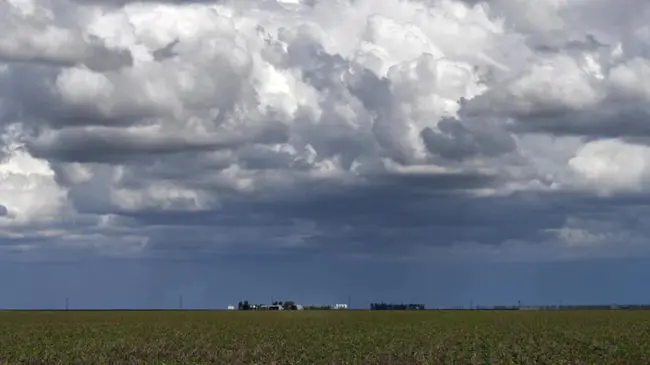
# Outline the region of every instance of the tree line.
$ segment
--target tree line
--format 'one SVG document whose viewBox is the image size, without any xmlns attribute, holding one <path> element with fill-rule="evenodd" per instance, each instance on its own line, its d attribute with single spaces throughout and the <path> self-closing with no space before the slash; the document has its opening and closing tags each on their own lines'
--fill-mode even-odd
<svg viewBox="0 0 650 365">
<path fill-rule="evenodd" d="M 371 303 L 370 308 L 372 310 L 424 310 L 426 305 L 422 304 L 399 304 L 385 303 Z"/>
</svg>

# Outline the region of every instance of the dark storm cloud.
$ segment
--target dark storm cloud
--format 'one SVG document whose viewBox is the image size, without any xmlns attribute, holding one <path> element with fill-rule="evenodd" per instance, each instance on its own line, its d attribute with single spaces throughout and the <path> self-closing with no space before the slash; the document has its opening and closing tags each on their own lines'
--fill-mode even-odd
<svg viewBox="0 0 650 365">
<path fill-rule="evenodd" d="M 152 238 L 150 249 L 168 254 L 190 250 L 205 252 L 271 252 L 286 249 L 315 254 L 368 255 L 376 257 L 396 255 L 415 255 L 422 250 L 447 247 L 466 242 L 495 248 L 506 242 L 556 240 L 555 232 L 562 229 L 570 219 L 588 222 L 585 226 L 595 232 L 604 229 L 613 233 L 633 231 L 639 236 L 650 234 L 646 221 L 639 216 L 650 212 L 648 206 L 638 202 L 650 202 L 648 198 L 640 200 L 638 196 L 625 198 L 596 198 L 588 195 L 536 193 L 517 194 L 506 198 L 480 198 L 463 195 L 423 195 L 403 193 L 398 196 L 387 192 L 373 194 L 350 190 L 350 193 L 306 198 L 300 203 L 267 203 L 227 206 L 222 212 L 184 213 L 138 213 L 130 216 L 145 225 L 161 225 L 165 227 Z M 284 247 L 278 244 L 293 236 L 300 241 L 294 246 Z M 613 215 L 621 218 L 612 221 Z M 624 245 L 614 241 L 613 245 Z M 213 227 L 219 227 L 216 234 Z"/>
<path fill-rule="evenodd" d="M 40 3 L 34 13 L 7 3 L 13 22 L 5 33 L 27 41 L 1 43 L 0 58 L 12 61 L 0 67 L 0 190 L 10 198 L 0 197 L 26 227 L 40 227 L 34 238 L 54 236 L 61 242 L 79 239 L 89 246 L 110 246 L 131 255 L 138 250 L 189 255 L 221 250 L 269 252 L 274 250 L 395 256 L 428 248 L 478 247 L 501 248 L 520 241 L 524 251 L 534 244 L 562 251 L 565 244 L 583 248 L 595 243 L 634 241 L 647 234 L 642 221 L 644 193 L 632 198 L 620 196 L 627 189 L 647 190 L 644 161 L 625 164 L 625 141 L 645 143 L 649 136 L 647 103 L 649 94 L 642 84 L 648 65 L 642 57 L 648 48 L 641 36 L 647 8 L 630 0 L 589 2 L 433 1 L 398 1 L 364 2 L 311 1 L 300 7 L 273 1 L 172 1 L 76 0 Z M 623 137 L 606 145 L 590 145 L 595 139 Z M 612 196 L 607 199 L 592 194 L 601 188 Z M 39 220 L 59 222 L 43 229 Z M 607 160 L 609 155 L 622 156 L 623 162 Z M 53 37 L 47 44 L 37 42 L 46 35 Z M 8 233 L 25 232 L 12 226 Z M 47 207 L 51 216 L 38 215 Z"/>
<path fill-rule="evenodd" d="M 169 44 L 164 47 L 163 47 L 152 52 L 152 55 L 156 61 L 161 61 L 170 58 L 171 58 L 178 54 L 176 54 L 173 49 L 177 45 L 179 41 L 175 40 Z"/>
<path fill-rule="evenodd" d="M 115 70 L 125 67 L 130 67 L 133 63 L 133 59 L 129 50 L 110 50 L 102 46 L 94 45 L 88 48 L 88 54 L 84 59 L 79 62 L 74 60 L 56 59 L 52 59 L 51 56 L 43 55 L 36 55 L 30 56 L 6 54 L 7 55 L 0 54 L 0 61 L 9 63 L 18 62 L 31 62 L 39 64 L 48 64 L 52 66 L 63 67 L 73 67 L 79 65 L 86 65 L 90 70 L 101 72 Z"/>
<path fill-rule="evenodd" d="M 125 49 L 117 50 L 109 49 L 103 46 L 94 43 L 87 51 L 86 57 L 83 63 L 90 69 L 97 72 L 103 72 L 117 70 L 125 67 L 129 67 L 133 65 L 133 57 L 130 51 Z"/>
<path fill-rule="evenodd" d="M 570 212 L 559 209 L 561 204 L 544 204 L 536 207 L 514 198 L 505 200 L 471 198 L 467 196 L 437 196 L 405 198 L 382 195 L 359 196 L 351 194 L 299 204 L 263 204 L 249 206 L 256 213 L 242 214 L 226 210 L 222 213 L 193 213 L 187 214 L 139 213 L 134 217 L 143 224 L 153 224 L 166 226 L 152 241 L 151 249 L 168 250 L 185 250 L 189 244 L 196 249 L 208 250 L 223 248 L 234 251 L 257 249 L 267 250 L 282 249 L 282 245 L 273 244 L 275 237 L 285 241 L 293 235 L 301 236 L 300 243 L 290 248 L 311 252 L 332 253 L 381 254 L 396 253 L 409 254 L 421 247 L 449 247 L 461 242 L 474 242 L 487 245 L 498 245 L 508 240 L 541 238 L 543 230 L 561 227 Z M 303 231 L 300 226 L 296 226 L 297 221 L 311 222 L 316 229 Z M 220 233 L 215 241 L 215 226 Z M 184 224 L 178 223 L 182 217 Z"/>
<path fill-rule="evenodd" d="M 209 151 L 233 148 L 248 143 L 281 143 L 287 139 L 286 127 L 276 124 L 270 124 L 257 133 L 246 135 L 235 134 L 226 132 L 212 138 L 173 136 L 164 137 L 144 134 L 139 135 L 119 129 L 98 127 L 94 129 L 69 128 L 61 130 L 52 135 L 30 142 L 29 149 L 35 156 L 48 158 L 59 161 L 78 162 L 121 162 L 142 155 L 170 154 Z"/>
<path fill-rule="evenodd" d="M 173 213 L 142 212 L 125 214 L 146 226 L 152 225 L 170 227 L 154 239 L 151 247 L 162 250 L 183 250 L 187 245 L 208 250 L 214 245 L 235 250 L 261 249 L 272 242 L 274 237 L 300 236 L 300 243 L 293 248 L 313 252 L 370 253 L 409 252 L 418 247 L 433 247 L 448 246 L 465 241 L 479 242 L 490 245 L 497 245 L 507 240 L 529 238 L 539 235 L 539 230 L 560 227 L 568 212 L 560 209 L 563 199 L 551 199 L 554 203 L 541 196 L 513 196 L 509 198 L 478 198 L 459 192 L 472 187 L 487 186 L 491 177 L 464 175 L 436 176 L 415 176 L 376 176 L 369 185 L 336 189 L 332 185 L 307 187 L 299 190 L 308 193 L 299 197 L 283 195 L 254 203 L 241 201 L 235 197 L 224 202 L 223 209 L 218 212 Z M 218 227 L 225 237 L 213 241 L 214 227 Z M 310 227 L 314 229 L 302 230 L 303 225 Z"/>
<path fill-rule="evenodd" d="M 549 133 L 556 135 L 581 136 L 610 138 L 627 137 L 650 136 L 650 110 L 647 106 L 636 103 L 618 103 L 614 101 L 610 104 L 605 104 L 598 109 L 574 112 L 566 112 L 550 113 L 546 116 L 540 115 L 520 118 L 520 123 L 511 127 L 511 130 L 521 133 L 526 132 Z"/>
<path fill-rule="evenodd" d="M 584 40 L 580 39 L 576 39 L 567 41 L 563 41 L 559 44 L 555 44 L 548 42 L 546 42 L 542 39 L 531 39 L 528 41 L 531 48 L 541 52 L 558 53 L 569 51 L 587 52 L 597 50 L 601 48 L 609 47 L 609 45 L 601 42 L 592 34 L 586 35 Z"/>
<path fill-rule="evenodd" d="M 478 123 L 474 123 L 473 130 L 469 129 L 459 121 L 450 119 L 444 119 L 439 122 L 438 126 L 439 132 L 435 131 L 430 128 L 425 128 L 421 133 L 422 138 L 428 150 L 432 153 L 451 160 L 461 160 L 468 158 L 479 156 L 495 157 L 501 155 L 514 151 L 516 147 L 513 137 L 506 130 L 489 126 L 485 126 L 481 127 Z"/>
</svg>

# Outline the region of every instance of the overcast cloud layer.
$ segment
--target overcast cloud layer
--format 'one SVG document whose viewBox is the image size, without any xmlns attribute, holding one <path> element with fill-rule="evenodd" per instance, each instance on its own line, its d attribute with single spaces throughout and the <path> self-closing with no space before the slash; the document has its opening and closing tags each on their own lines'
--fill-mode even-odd
<svg viewBox="0 0 650 365">
<path fill-rule="evenodd" d="M 643 255 L 650 253 L 650 193 L 650 3 L 640 0 L 492 0 L 488 1 L 420 0 L 239 0 L 235 1 L 3 0 L 0 5 L 0 253 L 5 257 L 82 252 L 127 256 L 179 256 L 226 252 L 301 251 L 373 259 L 424 258 L 448 254 L 511 260 L 524 260 Z"/>
</svg>

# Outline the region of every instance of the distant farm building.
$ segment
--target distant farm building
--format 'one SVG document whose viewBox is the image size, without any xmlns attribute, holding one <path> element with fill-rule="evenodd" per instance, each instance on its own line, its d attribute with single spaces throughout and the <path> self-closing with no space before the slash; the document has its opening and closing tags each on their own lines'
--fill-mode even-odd
<svg viewBox="0 0 650 365">
<path fill-rule="evenodd" d="M 296 311 L 319 309 L 331 309 L 331 306 L 316 307 L 312 306 L 304 306 L 293 301 L 274 301 L 270 304 L 253 304 L 246 301 L 240 301 L 235 309 L 242 310 L 269 311 Z M 343 307 L 337 309 L 347 309 L 347 305 L 338 305 Z"/>
<path fill-rule="evenodd" d="M 348 309 L 348 305 L 346 304 L 335 304 L 334 307 L 334 309 L 338 310 L 341 309 Z"/>
<path fill-rule="evenodd" d="M 234 310 L 237 308 L 233 305 L 230 305 L 226 308 L 229 310 Z"/>
</svg>

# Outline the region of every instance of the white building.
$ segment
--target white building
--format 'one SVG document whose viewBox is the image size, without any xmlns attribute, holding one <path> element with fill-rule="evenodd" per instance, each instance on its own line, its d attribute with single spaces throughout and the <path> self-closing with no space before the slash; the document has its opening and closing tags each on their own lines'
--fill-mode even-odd
<svg viewBox="0 0 650 365">
<path fill-rule="evenodd" d="M 347 304 L 335 304 L 334 307 L 334 309 L 348 309 L 348 308 Z"/>
<path fill-rule="evenodd" d="M 229 305 L 227 309 L 230 310 L 235 310 L 235 306 L 233 305 Z"/>
</svg>

